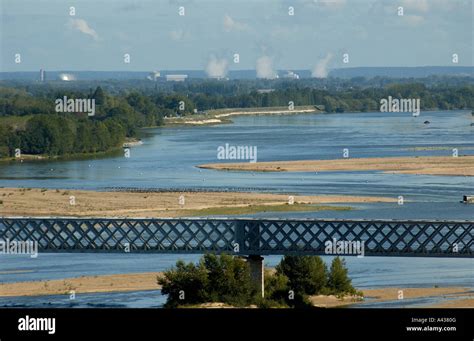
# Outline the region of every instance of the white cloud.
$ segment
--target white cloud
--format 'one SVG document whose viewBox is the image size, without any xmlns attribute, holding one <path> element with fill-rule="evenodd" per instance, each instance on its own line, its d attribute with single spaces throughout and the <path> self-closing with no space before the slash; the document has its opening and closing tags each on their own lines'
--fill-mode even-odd
<svg viewBox="0 0 474 341">
<path fill-rule="evenodd" d="M 267 56 L 263 56 L 257 59 L 256 68 L 257 77 L 260 78 L 269 79 L 273 79 L 277 78 L 277 73 L 274 71 L 273 66 L 273 62 L 271 58 Z"/>
<path fill-rule="evenodd" d="M 223 19 L 223 23 L 224 29 L 226 32 L 237 31 L 245 31 L 249 29 L 249 27 L 247 24 L 239 22 L 234 19 L 228 15 L 226 14 Z"/>
<path fill-rule="evenodd" d="M 312 77 L 319 78 L 326 78 L 328 74 L 328 66 L 333 57 L 333 53 L 328 53 L 323 59 L 319 60 L 312 71 Z"/>
<path fill-rule="evenodd" d="M 88 23 L 85 20 L 81 19 L 72 19 L 72 17 L 69 21 L 69 27 L 87 35 L 91 36 L 94 40 L 98 41 L 99 37 L 96 31 L 90 27 Z"/>
<path fill-rule="evenodd" d="M 211 56 L 206 67 L 206 72 L 208 76 L 208 77 L 215 78 L 222 78 L 226 76 L 227 72 L 228 61 L 225 59 L 220 59 L 216 58 L 213 54 Z"/>
</svg>

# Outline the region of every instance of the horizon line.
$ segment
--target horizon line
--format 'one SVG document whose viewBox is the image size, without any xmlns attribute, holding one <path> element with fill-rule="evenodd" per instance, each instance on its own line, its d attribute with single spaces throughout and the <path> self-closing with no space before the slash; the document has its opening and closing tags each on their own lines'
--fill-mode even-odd
<svg viewBox="0 0 474 341">
<path fill-rule="evenodd" d="M 0 70 L 0 73 L 32 72 L 37 72 L 41 69 L 51 72 L 148 72 L 148 73 L 156 71 L 157 72 L 186 71 L 197 72 L 206 72 L 206 69 L 182 69 L 178 68 L 162 69 L 130 70 L 120 70 L 114 69 L 115 70 L 84 69 L 49 69 L 42 67 L 38 69 L 19 70 L 9 71 Z M 400 68 L 470 68 L 474 68 L 474 65 L 424 65 L 422 66 L 358 66 L 344 67 L 330 68 L 329 71 L 338 70 L 368 68 L 393 68 L 391 69 Z M 306 71 L 311 72 L 311 69 L 299 68 L 279 68 L 275 71 Z M 256 69 L 249 68 L 251 69 L 240 69 L 228 70 L 227 73 L 236 72 L 248 71 L 252 71 L 256 72 Z"/>
</svg>

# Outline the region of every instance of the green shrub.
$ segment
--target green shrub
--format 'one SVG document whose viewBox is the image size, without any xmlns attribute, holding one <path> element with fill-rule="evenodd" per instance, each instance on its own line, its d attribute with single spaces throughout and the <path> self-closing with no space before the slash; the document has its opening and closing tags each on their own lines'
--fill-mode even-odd
<svg viewBox="0 0 474 341">
<path fill-rule="evenodd" d="M 164 276 L 158 279 L 158 284 L 162 284 L 162 293 L 168 295 L 167 306 L 172 307 L 179 305 L 187 305 L 211 302 L 221 302 L 237 306 L 245 306 L 257 302 L 257 295 L 258 291 L 256 285 L 252 282 L 250 274 L 250 269 L 246 261 L 240 258 L 227 255 L 218 256 L 213 254 L 206 254 L 201 259 L 197 266 L 192 263 L 186 264 L 182 261 L 178 261 L 175 268 L 165 272 Z"/>
<path fill-rule="evenodd" d="M 321 258 L 317 256 L 284 256 L 280 263 L 276 268 L 278 274 L 283 274 L 289 279 L 289 288 L 295 292 L 295 295 L 313 295 L 317 294 L 326 286 L 327 280 L 327 270 L 325 265 Z"/>
<path fill-rule="evenodd" d="M 207 292 L 211 301 L 219 301 L 235 305 L 243 305 L 251 303 L 252 299 L 256 295 L 257 291 L 256 285 L 252 282 L 250 274 L 250 269 L 247 263 L 244 259 L 224 254 L 220 256 L 212 254 L 206 254 L 203 258 L 203 263 L 208 272 L 208 281 Z"/>
<path fill-rule="evenodd" d="M 163 277 L 158 277 L 158 284 L 162 285 L 161 293 L 168 295 L 166 306 L 171 307 L 175 307 L 183 303 L 190 304 L 194 304 L 208 301 L 206 292 L 207 282 L 207 271 L 202 264 L 197 265 L 197 266 L 192 263 L 186 264 L 181 260 L 176 263 L 176 267 L 170 270 L 165 272 Z"/>
<path fill-rule="evenodd" d="M 265 300 L 268 301 L 263 303 L 266 304 L 273 303 L 277 306 L 288 306 L 287 301 L 289 297 L 289 290 L 290 290 L 288 285 L 289 281 L 288 277 L 283 274 L 279 273 L 271 274 L 268 270 L 265 274 L 265 281 L 264 279 L 265 287 Z"/>
<path fill-rule="evenodd" d="M 327 295 L 333 294 L 340 296 L 347 294 L 360 294 L 352 286 L 344 260 L 338 257 L 333 259 L 329 273 L 322 259 L 317 256 L 284 256 L 276 268 L 275 273 L 265 272 L 265 298 L 261 298 L 256 284 L 252 281 L 248 264 L 243 258 L 227 255 L 206 254 L 200 260 L 198 264 L 186 264 L 182 261 L 178 261 L 175 267 L 165 272 L 163 276 L 158 278 L 158 282 L 162 287 L 162 293 L 168 296 L 166 307 L 187 306 L 210 302 L 220 302 L 235 306 L 248 306 L 253 304 L 263 308 L 288 307 L 312 307 L 309 296 L 318 294 Z"/>
<path fill-rule="evenodd" d="M 354 294 L 357 292 L 352 285 L 351 280 L 348 276 L 348 269 L 346 268 L 345 261 L 339 257 L 333 259 L 328 277 L 328 286 L 332 293 L 340 295 L 347 294 Z"/>
</svg>

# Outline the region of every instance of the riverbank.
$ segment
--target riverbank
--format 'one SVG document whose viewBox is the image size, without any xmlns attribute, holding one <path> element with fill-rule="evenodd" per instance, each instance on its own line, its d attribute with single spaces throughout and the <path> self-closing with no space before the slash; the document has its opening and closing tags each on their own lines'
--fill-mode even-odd
<svg viewBox="0 0 474 341">
<path fill-rule="evenodd" d="M 376 158 L 353 158 L 326 160 L 277 161 L 249 163 L 223 163 L 205 164 L 197 166 L 201 168 L 219 170 L 265 172 L 316 172 L 339 171 L 382 171 L 388 173 L 439 175 L 470 176 L 474 176 L 474 156 L 461 156 L 457 157 L 437 156 L 422 156 L 418 157 L 398 157 Z"/>
<path fill-rule="evenodd" d="M 103 157 L 112 156 L 123 154 L 123 148 L 127 148 L 136 147 L 143 145 L 143 141 L 138 138 L 133 138 L 129 137 L 124 140 L 121 147 L 117 147 L 111 148 L 105 151 L 96 152 L 92 153 L 76 153 L 65 155 L 58 155 L 34 154 L 22 154 L 18 157 L 6 157 L 0 158 L 0 162 L 13 162 L 36 161 L 45 161 L 49 160 L 60 161 L 66 161 L 79 160 L 99 158 Z"/>
<path fill-rule="evenodd" d="M 383 288 L 364 290 L 363 291 L 366 302 L 370 299 L 370 302 L 387 302 L 400 301 L 399 296 L 401 292 L 404 300 L 421 298 L 436 297 L 447 299 L 447 301 L 440 302 L 432 304 L 433 303 L 428 303 L 425 307 L 440 308 L 447 304 L 450 304 L 452 308 L 464 308 L 469 307 L 469 302 L 474 299 L 474 293 L 471 288 L 457 287 L 442 287 L 420 288 L 413 288 L 397 287 L 395 288 Z"/>
<path fill-rule="evenodd" d="M 50 160 L 59 161 L 68 161 L 79 160 L 94 159 L 123 154 L 123 149 L 125 145 L 121 147 L 115 147 L 110 149 L 106 151 L 97 152 L 93 153 L 77 153 L 65 155 L 58 155 L 34 154 L 22 154 L 18 157 L 0 157 L 0 162 L 27 162 L 52 161 Z M 124 140 L 124 144 L 126 143 Z"/>
<path fill-rule="evenodd" d="M 163 274 L 160 272 L 150 272 L 146 273 L 139 273 L 89 276 L 85 276 L 55 280 L 6 283 L 0 283 L 0 297 L 38 296 L 55 295 L 69 295 L 73 292 L 77 294 L 139 291 L 158 290 L 162 288 L 157 283 L 157 277 Z M 427 307 L 440 308 L 473 308 L 474 294 L 470 288 L 456 287 L 409 288 L 405 287 L 387 287 L 383 288 L 362 290 L 364 298 L 347 296 L 342 298 L 331 295 L 316 295 L 309 298 L 315 307 L 329 308 L 360 304 L 367 302 L 384 302 L 399 301 L 399 292 L 403 290 L 403 299 L 431 298 L 437 297 L 444 301 L 433 304 L 427 304 Z M 209 307 L 221 307 L 217 304 L 209 304 Z M 207 308 L 206 304 L 201 307 Z"/>
<path fill-rule="evenodd" d="M 161 275 L 160 271 L 151 273 L 115 274 L 114 275 L 84 276 L 73 278 L 68 278 L 56 280 L 36 281 L 5 283 L 0 283 L 0 297 L 27 296 L 62 295 L 64 294 L 69 295 L 73 290 L 76 294 L 108 292 L 120 292 L 150 290 L 157 290 L 161 288 L 157 283 L 157 276 Z"/>
<path fill-rule="evenodd" d="M 165 118 L 164 121 L 167 126 L 185 125 L 210 125 L 232 123 L 230 117 L 234 116 L 251 115 L 290 115 L 306 113 L 319 113 L 323 112 L 315 106 L 296 106 L 291 110 L 287 107 L 275 107 L 253 108 L 242 108 L 220 109 L 206 111 L 206 114 L 196 114 L 189 116 Z"/>
<path fill-rule="evenodd" d="M 148 193 L 126 192 L 108 192 L 77 190 L 26 188 L 0 188 L 0 215 L 5 216 L 72 216 L 83 217 L 87 216 L 108 217 L 171 217 L 246 214 L 264 212 L 338 210 L 348 210 L 350 206 L 331 206 L 331 204 L 347 204 L 356 203 L 395 202 L 395 198 L 340 195 L 333 195 L 293 196 L 294 204 L 288 204 L 290 195 L 280 194 L 241 192 L 152 192 Z"/>
<path fill-rule="evenodd" d="M 443 300 L 437 303 L 431 304 L 429 303 L 422 307 L 429 308 L 442 308 L 446 307 L 455 308 L 473 308 L 474 294 L 470 288 L 455 287 L 429 288 L 410 288 L 406 287 L 392 288 L 388 288 L 370 289 L 362 290 L 363 298 L 355 296 L 337 297 L 333 295 L 325 296 L 323 295 L 311 296 L 310 300 L 313 306 L 324 308 L 330 308 L 354 305 L 366 303 L 393 302 L 399 302 L 402 300 L 410 300 L 424 298 L 438 298 Z M 398 298 L 401 291 L 403 294 L 403 299 Z"/>
<path fill-rule="evenodd" d="M 198 126 L 233 123 L 230 117 L 234 116 L 249 115 L 290 115 L 306 113 L 322 113 L 323 111 L 314 106 L 296 106 L 291 110 L 286 107 L 266 107 L 221 109 L 209 110 L 204 114 L 196 114 L 188 116 L 178 117 L 164 117 L 164 126 L 158 126 L 142 127 L 141 129 L 150 129 L 169 126 Z M 31 161 L 54 160 L 76 160 L 116 155 L 122 151 L 122 148 L 136 147 L 143 144 L 141 139 L 133 137 L 127 137 L 122 142 L 122 146 L 111 148 L 105 151 L 90 153 L 78 153 L 56 156 L 58 155 L 34 154 L 23 154 L 19 157 L 0 156 L 0 162 L 18 162 Z M 17 116 L 0 119 L 0 122 L 11 125 L 16 122 Z M 20 122 L 16 124 L 17 130 L 19 126 L 23 128 L 27 120 L 22 118 Z"/>
</svg>

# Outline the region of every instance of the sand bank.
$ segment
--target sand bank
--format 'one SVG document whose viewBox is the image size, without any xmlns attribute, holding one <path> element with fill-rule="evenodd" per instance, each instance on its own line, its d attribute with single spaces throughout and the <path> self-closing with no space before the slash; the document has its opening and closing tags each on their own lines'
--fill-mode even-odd
<svg viewBox="0 0 474 341">
<path fill-rule="evenodd" d="M 320 112 L 315 108 L 300 108 L 296 107 L 296 108 L 291 110 L 287 109 L 274 109 L 264 108 L 261 110 L 253 110 L 247 111 L 241 110 L 237 110 L 215 115 L 216 118 L 228 117 L 232 116 L 243 115 L 287 115 L 305 113 L 309 113 Z"/>
<path fill-rule="evenodd" d="M 381 158 L 353 158 L 329 160 L 278 161 L 250 163 L 223 163 L 205 164 L 198 167 L 203 168 L 219 170 L 248 171 L 271 172 L 316 172 L 339 171 L 381 171 L 391 173 L 441 175 L 474 176 L 474 156 L 445 157 L 439 156 L 433 157 L 403 157 Z"/>
<path fill-rule="evenodd" d="M 334 195 L 294 196 L 295 205 L 288 205 L 289 195 L 245 192 L 172 192 L 151 193 L 121 192 L 106 192 L 75 190 L 0 188 L 0 216 L 66 216 L 133 217 L 171 217 L 244 214 L 268 211 L 302 211 L 335 210 L 348 209 L 348 207 L 330 206 L 330 204 L 389 202 L 395 202 L 395 198 Z M 179 200 L 180 196 L 184 196 L 184 205 L 180 205 Z"/>
<path fill-rule="evenodd" d="M 348 296 L 341 298 L 332 295 L 326 296 L 323 295 L 313 296 L 310 299 L 314 306 L 327 308 L 344 306 L 366 302 L 370 300 L 370 302 L 380 302 L 399 301 L 399 292 L 403 291 L 403 299 L 412 299 L 426 297 L 435 297 L 454 298 L 460 295 L 472 297 L 473 298 L 464 298 L 457 300 L 455 299 L 445 302 L 438 303 L 433 305 L 428 305 L 431 307 L 440 307 L 463 308 L 468 306 L 474 299 L 474 295 L 471 289 L 458 287 L 438 287 L 436 288 L 383 288 L 362 290 L 364 299 L 354 296 Z"/>
<path fill-rule="evenodd" d="M 250 115 L 289 115 L 307 113 L 317 113 L 322 111 L 313 106 L 297 106 L 291 110 L 286 107 L 246 108 L 222 109 L 210 110 L 203 114 L 198 114 L 180 117 L 175 117 L 165 118 L 165 125 L 210 125 L 226 123 L 230 123 L 232 122 L 229 118 L 233 116 Z"/>
<path fill-rule="evenodd" d="M 20 282 L 12 283 L 0 283 L 0 296 L 5 297 L 20 296 L 63 295 L 61 294 L 69 295 L 73 290 L 76 294 L 87 293 L 110 292 L 140 291 L 142 290 L 156 290 L 160 289 L 157 283 L 157 276 L 162 273 L 143 273 L 125 274 L 92 276 L 86 276 L 56 280 Z"/>
</svg>

